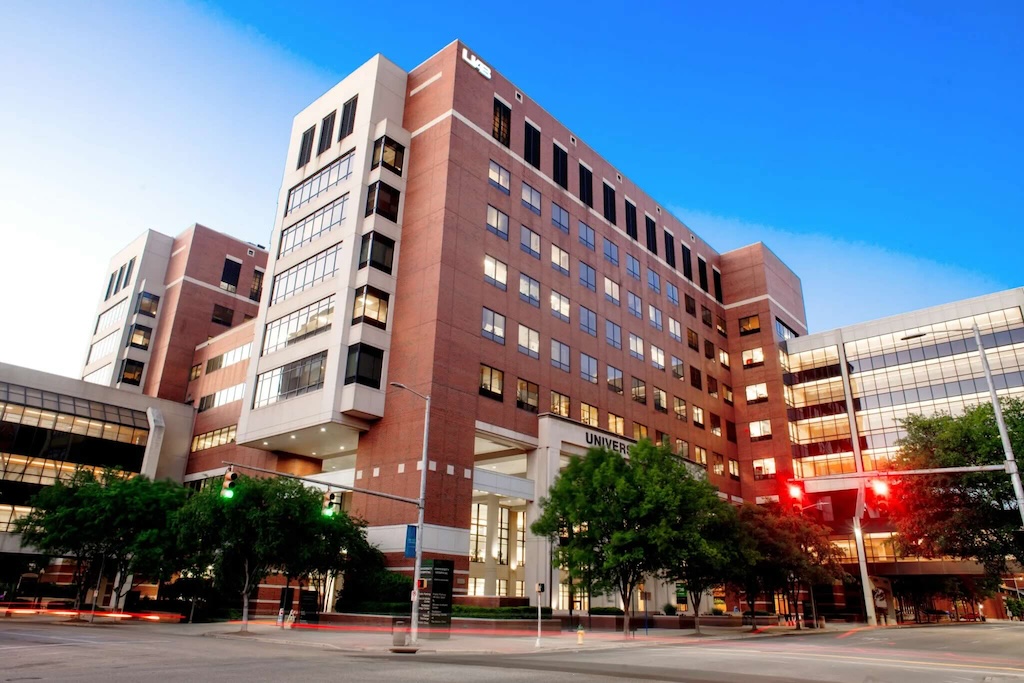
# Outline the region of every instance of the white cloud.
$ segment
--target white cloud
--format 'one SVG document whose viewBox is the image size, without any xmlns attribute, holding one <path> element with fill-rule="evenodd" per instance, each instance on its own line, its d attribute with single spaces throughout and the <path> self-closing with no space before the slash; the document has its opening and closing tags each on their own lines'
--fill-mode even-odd
<svg viewBox="0 0 1024 683">
<path fill-rule="evenodd" d="M 774 252 L 801 278 L 810 332 L 818 332 L 993 292 L 1007 287 L 984 274 L 964 268 L 886 249 L 881 246 L 819 234 L 803 234 L 674 206 L 672 211 L 720 253 L 759 241 L 764 243 Z"/>
</svg>

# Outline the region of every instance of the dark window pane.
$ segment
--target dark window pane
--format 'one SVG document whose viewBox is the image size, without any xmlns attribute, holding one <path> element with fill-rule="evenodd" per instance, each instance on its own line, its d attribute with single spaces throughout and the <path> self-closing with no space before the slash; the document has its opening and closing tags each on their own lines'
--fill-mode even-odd
<svg viewBox="0 0 1024 683">
<path fill-rule="evenodd" d="M 225 258 L 220 285 L 221 289 L 232 293 L 236 292 L 240 274 L 241 267 L 241 263 L 232 259 Z"/>
<path fill-rule="evenodd" d="M 656 223 L 654 219 L 648 216 L 645 216 L 646 230 L 646 242 L 648 250 L 653 254 L 658 255 L 657 234 Z"/>
<path fill-rule="evenodd" d="M 297 165 L 296 169 L 301 168 L 308 164 L 311 159 L 315 125 L 304 132 L 301 141 Z"/>
<path fill-rule="evenodd" d="M 346 369 L 345 384 L 357 383 L 379 389 L 381 381 L 384 351 L 368 345 L 360 343 L 349 346 Z"/>
<path fill-rule="evenodd" d="M 217 304 L 213 305 L 212 322 L 227 326 L 231 326 L 234 312 L 232 309 Z"/>
<path fill-rule="evenodd" d="M 540 160 L 540 132 L 529 123 L 527 121 L 524 125 L 524 160 L 538 169 L 541 165 Z"/>
<path fill-rule="evenodd" d="M 371 232 L 362 237 L 360 252 L 359 270 L 369 265 L 388 274 L 392 273 L 395 242 L 386 236 Z"/>
<path fill-rule="evenodd" d="M 336 111 L 332 111 L 329 115 L 322 120 L 320 135 L 317 154 L 319 155 L 330 149 L 333 141 L 333 134 L 336 116 Z"/>
<path fill-rule="evenodd" d="M 507 147 L 510 145 L 510 127 L 511 111 L 509 107 L 497 99 L 494 100 L 492 131 L 492 135 L 498 142 Z"/>
<path fill-rule="evenodd" d="M 358 96 L 354 96 L 343 105 L 343 107 L 338 140 L 341 141 L 353 132 Z"/>
<path fill-rule="evenodd" d="M 682 258 L 683 274 L 685 278 L 691 281 L 693 280 L 691 251 L 688 246 L 683 245 L 681 249 L 682 251 Z"/>
<path fill-rule="evenodd" d="M 580 164 L 579 169 L 580 187 L 579 194 L 581 201 L 589 207 L 593 207 L 593 176 L 591 170 Z"/>
<path fill-rule="evenodd" d="M 637 215 L 636 206 L 628 201 L 625 202 L 626 218 L 626 231 L 628 236 L 633 240 L 637 240 L 638 236 L 637 223 Z"/>
<path fill-rule="evenodd" d="M 556 144 L 553 143 L 552 147 L 553 153 L 553 178 L 556 183 L 565 189 L 568 187 L 567 172 L 568 157 L 567 152 Z"/>
<path fill-rule="evenodd" d="M 384 136 L 377 140 L 374 144 L 372 164 L 371 168 L 376 168 L 382 165 L 398 175 L 402 175 L 404 162 L 404 146 L 388 137 Z"/>
<path fill-rule="evenodd" d="M 605 182 L 603 185 L 603 206 L 604 216 L 612 225 L 616 224 L 616 211 L 615 190 Z"/>
</svg>

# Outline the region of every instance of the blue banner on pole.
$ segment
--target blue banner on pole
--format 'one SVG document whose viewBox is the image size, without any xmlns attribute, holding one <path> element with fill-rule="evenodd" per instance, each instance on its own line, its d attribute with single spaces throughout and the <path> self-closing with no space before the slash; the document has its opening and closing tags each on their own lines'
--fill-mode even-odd
<svg viewBox="0 0 1024 683">
<path fill-rule="evenodd" d="M 404 556 L 407 558 L 415 558 L 416 554 L 416 535 L 417 529 L 416 525 L 411 525 L 407 525 L 407 531 Z"/>
</svg>

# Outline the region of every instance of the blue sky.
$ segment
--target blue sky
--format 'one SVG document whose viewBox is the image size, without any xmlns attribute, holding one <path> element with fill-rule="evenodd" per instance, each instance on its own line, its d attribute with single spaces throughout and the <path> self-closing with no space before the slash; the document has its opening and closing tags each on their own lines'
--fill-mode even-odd
<svg viewBox="0 0 1024 683">
<path fill-rule="evenodd" d="M 820 330 L 1024 284 L 1019 236 L 1023 232 L 1024 82 L 1024 4 L 1018 2 L 702 3 L 391 3 L 59 2 L 13 0 L 0 23 L 0 66 L 6 76 L 0 112 L 0 229 L 6 246 L 0 276 L 0 319 L 20 321 L 0 337 L 0 360 L 73 376 L 79 369 L 109 256 L 147 228 L 174 235 L 195 222 L 267 245 L 292 116 L 377 51 L 409 69 L 458 37 L 721 251 L 762 239 L 802 277 L 810 329 Z"/>
</svg>

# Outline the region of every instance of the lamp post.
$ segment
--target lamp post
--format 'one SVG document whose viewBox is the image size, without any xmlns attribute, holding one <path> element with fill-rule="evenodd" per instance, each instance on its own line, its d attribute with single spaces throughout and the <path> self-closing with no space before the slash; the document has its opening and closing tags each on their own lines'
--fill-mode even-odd
<svg viewBox="0 0 1024 683">
<path fill-rule="evenodd" d="M 424 428 L 420 469 L 420 484 L 418 502 L 418 514 L 416 532 L 414 575 L 414 587 L 411 616 L 411 643 L 416 645 L 418 638 L 419 604 L 419 582 L 422 564 L 426 481 L 428 465 L 428 444 L 430 413 L 430 396 L 422 394 L 400 382 L 390 382 L 390 386 L 406 390 L 424 400 L 425 406 Z"/>
</svg>

